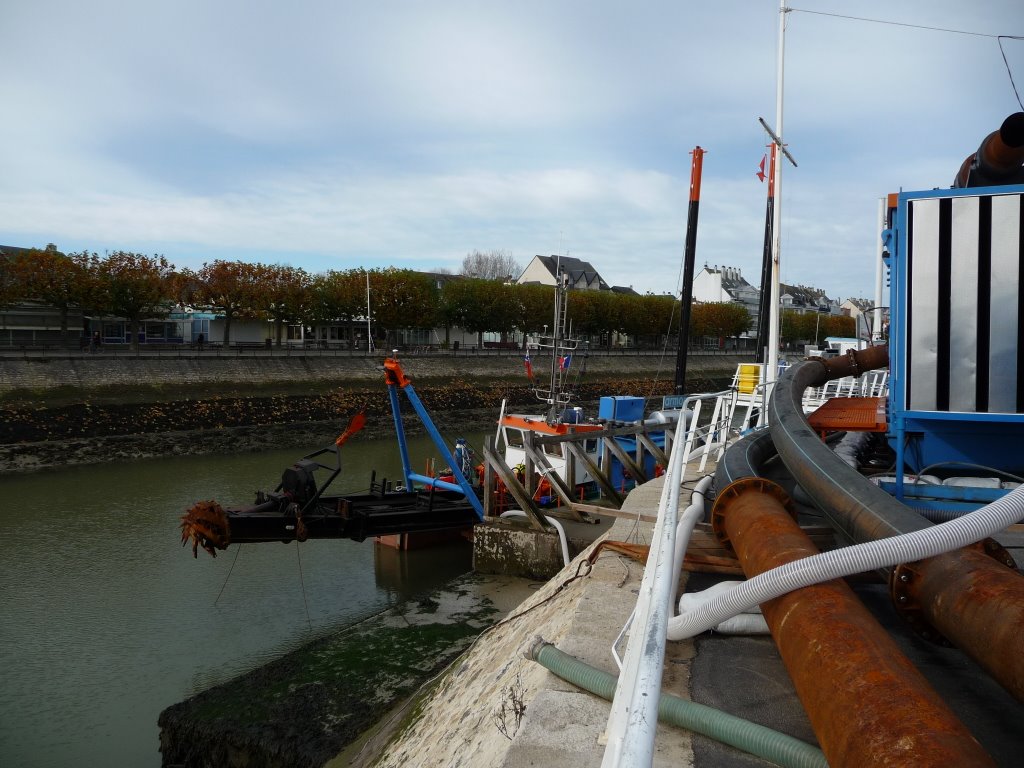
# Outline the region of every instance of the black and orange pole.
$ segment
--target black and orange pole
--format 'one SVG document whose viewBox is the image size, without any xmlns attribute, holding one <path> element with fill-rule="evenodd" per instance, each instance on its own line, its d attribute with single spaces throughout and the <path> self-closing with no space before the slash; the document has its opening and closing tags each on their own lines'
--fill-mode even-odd
<svg viewBox="0 0 1024 768">
<path fill-rule="evenodd" d="M 684 260 L 684 272 L 681 293 L 681 302 L 680 325 L 674 390 L 675 394 L 684 394 L 687 362 L 687 352 L 692 300 L 696 240 L 703 155 L 705 151 L 698 144 L 692 152 L 692 160 L 689 205 Z"/>
<path fill-rule="evenodd" d="M 772 245 L 774 206 L 774 192 L 776 168 L 777 145 L 774 141 L 770 146 L 770 159 L 763 253 L 756 347 L 756 363 L 766 363 L 766 350 L 768 342 L 770 300 L 772 277 Z"/>
</svg>

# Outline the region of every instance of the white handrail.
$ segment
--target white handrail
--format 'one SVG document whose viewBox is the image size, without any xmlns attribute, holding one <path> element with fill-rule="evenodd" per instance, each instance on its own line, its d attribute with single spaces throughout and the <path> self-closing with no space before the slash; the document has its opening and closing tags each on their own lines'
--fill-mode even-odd
<svg viewBox="0 0 1024 768">
<path fill-rule="evenodd" d="M 606 729 L 607 744 L 601 768 L 621 768 L 652 765 L 668 621 L 672 613 L 675 558 L 675 545 L 680 493 L 685 471 L 684 457 L 689 453 L 690 438 L 682 441 L 680 431 L 685 429 L 685 419 L 679 420 L 660 499 L 657 520 L 638 596 L 629 638 Z M 683 404 L 684 412 L 690 402 L 719 397 L 723 392 L 687 397 Z M 696 408 L 690 432 L 696 428 Z"/>
</svg>

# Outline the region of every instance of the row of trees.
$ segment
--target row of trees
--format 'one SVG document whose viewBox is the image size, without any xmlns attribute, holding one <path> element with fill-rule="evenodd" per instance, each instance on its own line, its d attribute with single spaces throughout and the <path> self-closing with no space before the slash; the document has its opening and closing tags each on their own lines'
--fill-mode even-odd
<svg viewBox="0 0 1024 768">
<path fill-rule="evenodd" d="M 786 311 L 782 314 L 780 332 L 781 340 L 785 343 L 793 343 L 801 341 L 811 341 L 817 343 L 829 336 L 846 337 L 854 337 L 856 332 L 856 324 L 855 319 L 847 316 L 835 316 L 814 312 L 801 314 L 793 311 Z"/>
<path fill-rule="evenodd" d="M 224 343 L 230 343 L 232 323 L 256 318 L 274 323 L 277 344 L 281 343 L 285 324 L 311 325 L 337 323 L 348 327 L 367 318 L 367 281 L 369 281 L 373 327 L 377 333 L 392 333 L 400 329 L 446 328 L 460 327 L 481 337 L 486 332 L 534 334 L 552 325 L 553 287 L 509 284 L 505 273 L 496 279 L 430 274 L 401 269 L 353 269 L 312 274 L 291 266 L 216 260 L 196 270 L 176 268 L 163 257 L 119 251 L 102 256 L 86 252 L 63 255 L 53 246 L 28 250 L 0 262 L 0 303 L 34 298 L 60 310 L 65 343 L 69 343 L 67 321 L 69 311 L 76 306 L 96 315 L 125 318 L 136 341 L 144 321 L 164 316 L 176 305 L 211 311 L 225 318 Z M 610 341 L 616 333 L 654 342 L 665 334 L 678 334 L 678 300 L 670 296 L 625 294 L 594 291 L 574 291 L 569 299 L 568 312 L 574 333 Z M 696 304 L 691 314 L 691 337 L 736 337 L 750 328 L 752 321 L 743 307 L 729 303 Z M 479 272 L 483 266 L 474 259 L 471 272 Z"/>
</svg>

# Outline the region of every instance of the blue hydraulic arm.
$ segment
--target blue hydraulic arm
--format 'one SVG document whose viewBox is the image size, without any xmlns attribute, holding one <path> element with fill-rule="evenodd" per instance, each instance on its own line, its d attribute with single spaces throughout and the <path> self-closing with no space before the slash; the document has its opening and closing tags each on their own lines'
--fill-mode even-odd
<svg viewBox="0 0 1024 768">
<path fill-rule="evenodd" d="M 386 375 L 389 396 L 395 431 L 403 467 L 404 480 L 406 488 L 412 489 L 412 473 L 403 423 L 401 418 L 399 401 L 397 388 Z"/>
<path fill-rule="evenodd" d="M 397 359 L 387 358 L 384 362 L 385 374 L 407 486 L 412 488 L 412 482 L 417 481 L 429 486 L 463 493 L 470 502 L 481 522 L 484 518 L 482 503 L 457 463 L 415 391 L 410 380 L 406 377 Z M 443 458 L 450 466 L 458 484 L 451 483 L 412 472 L 410 465 L 404 431 L 402 426 L 397 392 L 399 388 L 403 390 Z"/>
</svg>

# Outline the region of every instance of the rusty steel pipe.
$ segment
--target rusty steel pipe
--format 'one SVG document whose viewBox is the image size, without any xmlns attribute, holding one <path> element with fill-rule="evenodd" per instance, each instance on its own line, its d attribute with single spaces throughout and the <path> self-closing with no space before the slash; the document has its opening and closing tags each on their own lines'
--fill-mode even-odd
<svg viewBox="0 0 1024 768">
<path fill-rule="evenodd" d="M 954 646 L 969 650 L 969 655 L 1018 700 L 1024 701 L 1024 578 L 1015 570 L 977 548 L 966 548 L 903 566 L 895 571 L 892 589 L 898 608 L 918 612 L 924 621 Z"/>
<path fill-rule="evenodd" d="M 811 361 L 801 363 L 788 370 L 776 385 L 769 408 L 772 438 L 781 458 L 798 483 L 812 496 L 838 534 L 847 542 L 858 543 L 899 535 L 932 526 L 919 513 L 890 496 L 836 457 L 811 430 L 802 411 L 801 398 L 805 387 L 821 385 L 830 378 L 847 375 L 849 363 L 840 357 L 827 362 Z M 934 599 L 922 601 L 920 617 L 938 632 L 945 634 L 936 624 L 943 623 L 957 624 L 949 640 L 977 662 L 1017 699 L 1024 701 L 1019 665 L 1022 654 L 1020 635 L 994 631 L 996 608 L 975 607 L 958 620 L 950 614 L 941 615 L 968 593 L 983 600 L 992 594 L 1019 595 L 1024 587 L 1024 576 L 990 558 L 982 558 L 968 571 L 960 574 L 955 586 L 942 579 L 927 585 L 935 594 Z M 878 362 L 873 356 L 886 347 L 872 347 L 850 355 L 856 368 L 863 371 Z M 953 552 L 932 559 L 953 558 L 957 564 L 959 555 Z M 971 580 L 977 580 L 980 586 L 970 586 Z M 1011 611 L 1008 620 L 1020 615 Z"/>
<path fill-rule="evenodd" d="M 841 579 L 817 585 L 803 588 L 764 603 L 761 609 L 828 762 L 834 768 L 866 768 L 870 766 L 991 766 L 996 765 Z M 819 552 L 773 493 L 758 490 L 766 480 L 741 480 L 731 486 L 736 493 L 721 492 L 713 513 L 717 530 L 734 550 L 748 577 Z"/>
<path fill-rule="evenodd" d="M 998 129 L 985 137 L 977 151 L 966 158 L 954 178 L 954 188 L 961 188 L 1020 183 L 1024 178 L 1024 170 L 1021 166 L 1024 161 L 1024 112 L 1017 112 L 1007 117 Z"/>
<path fill-rule="evenodd" d="M 821 361 L 827 372 L 827 379 L 842 378 L 848 376 L 856 377 L 867 371 L 888 367 L 889 363 L 889 350 L 887 345 L 878 345 L 859 350 L 849 350 L 843 355 Z"/>
</svg>

